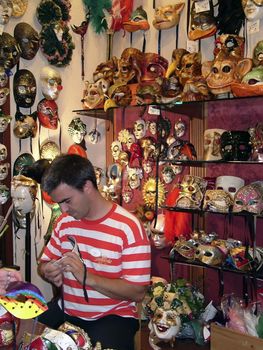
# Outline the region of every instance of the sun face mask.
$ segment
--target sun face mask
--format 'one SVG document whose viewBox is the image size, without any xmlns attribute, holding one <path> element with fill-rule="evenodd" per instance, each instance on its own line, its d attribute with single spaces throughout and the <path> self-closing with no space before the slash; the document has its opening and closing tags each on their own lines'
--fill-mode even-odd
<svg viewBox="0 0 263 350">
<path fill-rule="evenodd" d="M 14 76 L 13 87 L 13 89 L 15 101 L 18 106 L 19 107 L 28 108 L 32 107 L 35 101 L 36 93 L 37 90 L 36 85 L 36 81 L 34 75 L 29 70 L 25 69 L 21 69 L 16 72 Z"/>
<path fill-rule="evenodd" d="M 181 13 L 184 7 L 184 2 L 182 2 L 177 4 L 158 7 L 155 10 L 154 18 L 152 23 L 154 27 L 158 30 L 170 29 L 171 28 L 179 24 L 180 16 Z"/>
<path fill-rule="evenodd" d="M 55 101 L 53 100 L 42 99 L 38 104 L 37 107 L 37 114 L 40 124 L 44 127 L 50 129 L 57 129 L 58 125 L 58 107 Z"/>
<path fill-rule="evenodd" d="M 258 181 L 242 187 L 238 190 L 234 198 L 234 201 L 233 212 L 240 212 L 245 211 L 260 215 L 262 213 L 263 209 L 263 183 L 259 181 Z"/>
<path fill-rule="evenodd" d="M 36 55 L 39 49 L 39 36 L 37 32 L 32 26 L 27 23 L 23 22 L 21 22 L 16 25 L 14 29 L 14 36 L 19 45 L 21 49 L 21 57 L 27 60 L 32 60 Z"/>
</svg>

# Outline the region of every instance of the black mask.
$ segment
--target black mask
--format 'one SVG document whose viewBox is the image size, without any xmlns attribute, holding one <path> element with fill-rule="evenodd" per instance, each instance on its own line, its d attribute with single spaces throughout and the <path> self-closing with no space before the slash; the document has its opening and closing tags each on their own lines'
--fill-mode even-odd
<svg viewBox="0 0 263 350">
<path fill-rule="evenodd" d="M 39 47 L 39 35 L 35 29 L 30 25 L 24 22 L 23 22 L 16 24 L 14 31 L 14 36 L 18 43 L 21 49 L 21 57 L 27 60 L 32 60 L 35 56 L 38 51 Z"/>
<path fill-rule="evenodd" d="M 19 107 L 28 108 L 33 106 L 35 100 L 36 94 L 36 81 L 34 76 L 30 71 L 25 69 L 21 69 L 16 72 L 14 76 L 13 87 L 14 96 L 16 103 Z"/>
<path fill-rule="evenodd" d="M 251 153 L 250 134 L 246 131 L 225 131 L 221 136 L 221 153 L 223 160 L 228 161 L 247 161 L 250 157 Z"/>
<path fill-rule="evenodd" d="M 2 66 L 6 69 L 12 69 L 18 62 L 20 58 L 21 54 L 21 50 L 15 38 L 9 34 L 5 32 L 4 31 L 0 37 L 0 66 Z"/>
</svg>

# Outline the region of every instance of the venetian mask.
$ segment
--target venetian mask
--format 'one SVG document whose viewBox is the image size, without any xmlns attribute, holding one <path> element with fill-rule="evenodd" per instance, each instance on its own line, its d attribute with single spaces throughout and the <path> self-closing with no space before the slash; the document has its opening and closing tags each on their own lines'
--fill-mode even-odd
<svg viewBox="0 0 263 350">
<path fill-rule="evenodd" d="M 196 248 L 195 255 L 195 259 L 196 259 L 207 265 L 216 266 L 221 265 L 225 259 L 225 255 L 223 253 L 218 247 L 209 245 L 201 245 L 201 244 Z"/>
<path fill-rule="evenodd" d="M 164 229 L 165 225 L 165 215 L 163 214 L 158 214 L 156 220 L 154 219 L 151 224 L 150 226 L 151 236 L 154 246 L 158 249 L 163 249 L 167 245 L 166 240 Z"/>
<path fill-rule="evenodd" d="M 234 161 L 236 160 L 241 161 L 247 161 L 249 158 L 251 154 L 250 134 L 246 131 L 225 131 L 221 136 L 221 150 L 222 158 L 226 161 Z"/>
<path fill-rule="evenodd" d="M 16 318 L 10 313 L 6 311 L 6 309 L 1 306 L 0 309 L 0 347 L 5 347 L 7 348 L 13 344 L 15 340 L 15 331 L 17 328 L 19 324 L 19 320 Z"/>
<path fill-rule="evenodd" d="M 209 10 L 198 12 L 196 10 L 196 4 L 198 0 L 192 2 L 191 13 L 191 20 L 190 29 L 188 33 L 188 36 L 190 40 L 198 40 L 200 39 L 209 37 L 215 34 L 217 30 L 215 18 L 214 19 L 213 1 L 209 0 Z"/>
<path fill-rule="evenodd" d="M 176 205 L 179 207 L 184 208 L 189 208 L 196 209 L 200 208 L 204 194 L 206 188 L 207 182 L 206 180 L 200 177 L 191 175 L 184 175 L 180 185 L 180 190 L 179 195 L 176 201 Z"/>
<path fill-rule="evenodd" d="M 6 160 L 8 152 L 7 154 L 7 148 L 4 144 L 0 144 L 0 161 Z"/>
<path fill-rule="evenodd" d="M 159 116 L 156 124 L 157 126 L 157 134 L 158 140 L 162 139 L 163 140 L 167 140 L 165 139 L 169 136 L 171 129 L 171 121 L 167 118 L 165 118 L 161 116 Z"/>
<path fill-rule="evenodd" d="M 127 180 L 128 178 L 128 183 L 131 189 L 138 189 L 140 186 L 141 180 L 143 177 L 142 169 L 140 168 L 129 168 L 127 169 L 128 173 Z"/>
<path fill-rule="evenodd" d="M 143 198 L 145 205 L 149 208 L 155 208 L 156 204 L 159 207 L 164 203 L 165 199 L 165 189 L 164 184 L 160 181 L 159 180 L 157 185 L 156 179 L 151 177 L 149 179 L 144 182 L 142 192 Z M 156 195 L 157 187 L 158 185 L 158 193 L 157 204 L 156 201 Z"/>
<path fill-rule="evenodd" d="M 5 32 L 4 31 L 0 37 L 0 66 L 4 67 L 5 69 L 10 70 L 18 63 L 20 58 L 21 52 L 19 45 L 14 37 L 9 34 Z"/>
<path fill-rule="evenodd" d="M 6 86 L 8 82 L 8 80 L 9 78 L 7 73 L 4 67 L 0 67 L 0 88 L 2 88 Z"/>
<path fill-rule="evenodd" d="M 124 186 L 122 190 L 122 198 L 124 202 L 125 203 L 127 204 L 131 202 L 133 198 L 133 193 L 132 189 L 128 186 Z"/>
<path fill-rule="evenodd" d="M 195 53 L 187 53 L 182 56 L 181 61 L 181 68 L 178 73 L 179 77 L 180 85 L 184 86 L 188 80 L 201 75 L 201 54 L 199 51 L 198 53 L 194 52 Z"/>
<path fill-rule="evenodd" d="M 145 136 L 146 132 L 146 122 L 142 119 L 137 119 L 134 124 L 133 131 L 134 135 L 137 140 L 141 139 Z"/>
<path fill-rule="evenodd" d="M 180 238 L 176 241 L 170 254 L 175 250 L 177 252 L 183 257 L 190 260 L 194 260 L 195 256 L 195 253 L 197 245 L 196 241 L 194 239 L 186 240 L 184 239 L 186 238 L 182 238 L 178 237 Z"/>
<path fill-rule="evenodd" d="M 168 67 L 168 61 L 163 57 L 156 53 L 145 53 L 143 58 L 143 62 L 142 73 L 141 82 L 154 82 L 156 78 L 161 77 L 165 77 L 165 74 Z"/>
<path fill-rule="evenodd" d="M 263 161 L 263 123 L 259 122 L 258 122 L 254 128 L 251 128 L 248 130 L 250 135 L 250 141 L 252 145 L 252 152 L 251 159 L 255 161 Z"/>
<path fill-rule="evenodd" d="M 184 122 L 180 119 L 179 120 L 175 122 L 174 127 L 174 134 L 176 138 L 182 138 L 180 137 L 184 136 L 186 130 L 186 126 Z"/>
<path fill-rule="evenodd" d="M 82 101 L 83 103 L 83 107 L 87 109 L 91 109 L 98 108 L 103 104 L 107 90 L 108 90 L 109 84 L 105 79 L 100 79 L 94 83 L 89 83 L 89 81 L 85 81 L 85 89 L 83 93 L 83 97 Z"/>
<path fill-rule="evenodd" d="M 81 328 L 68 322 L 64 322 L 61 326 L 59 326 L 58 330 L 64 332 L 64 333 L 69 335 L 74 341 L 78 348 L 87 349 L 91 347 L 92 346 L 90 340 L 87 333 Z"/>
<path fill-rule="evenodd" d="M 215 42 L 214 57 L 217 59 L 226 59 L 230 57 L 237 59 L 242 59 L 244 56 L 244 48 L 245 38 L 237 35 L 231 34 L 223 34 L 218 37 L 217 37 Z"/>
<path fill-rule="evenodd" d="M 229 193 L 225 191 L 220 189 L 215 189 L 217 190 L 206 190 L 204 198 L 203 209 L 215 212 L 229 213 L 230 208 L 233 204 L 233 199 Z"/>
<path fill-rule="evenodd" d="M 36 55 L 38 51 L 39 47 L 39 35 L 35 29 L 30 25 L 29 24 L 24 22 L 20 22 L 15 26 L 14 31 L 14 36 L 19 45 L 21 49 L 21 57 L 27 60 L 32 60 Z"/>
<path fill-rule="evenodd" d="M 10 191 L 8 187 L 6 185 L 0 184 L 0 204 L 3 205 L 9 200 L 10 196 Z"/>
<path fill-rule="evenodd" d="M 0 164 L 0 181 L 2 181 L 6 179 L 8 175 L 9 167 L 10 169 L 10 164 L 8 163 L 4 163 Z"/>
<path fill-rule="evenodd" d="M 3 114 L 0 110 L 0 133 L 3 133 L 7 128 L 12 119 L 12 117 L 8 115 Z"/>
<path fill-rule="evenodd" d="M 158 30 L 170 29 L 171 28 L 177 25 L 178 25 L 180 19 L 180 15 L 184 7 L 185 3 L 184 2 L 173 5 L 170 5 L 158 7 L 155 10 L 154 19 L 152 23 L 154 27 Z"/>
<path fill-rule="evenodd" d="M 137 9 L 132 12 L 129 20 L 123 22 L 123 26 L 124 30 L 130 32 L 134 32 L 139 30 L 143 30 L 145 31 L 149 29 L 150 27 L 148 20 L 148 17 L 146 12 L 141 5 Z"/>
<path fill-rule="evenodd" d="M 234 201 L 233 212 L 238 212 L 245 211 L 253 213 L 260 215 L 262 213 L 263 209 L 263 183 L 258 181 L 242 187 L 238 190 L 234 198 Z"/>
<path fill-rule="evenodd" d="M 242 0 L 242 6 L 246 17 L 248 21 L 253 21 L 259 19 L 261 19 L 263 16 L 263 4 L 262 0 Z"/>
<path fill-rule="evenodd" d="M 21 69 L 16 72 L 14 76 L 13 88 L 14 96 L 16 104 L 20 107 L 27 108 L 32 107 L 34 103 L 36 95 L 36 81 L 34 76 L 29 70 L 25 69 Z"/>
<path fill-rule="evenodd" d="M 245 185 L 245 181 L 241 178 L 236 176 L 230 176 L 225 175 L 221 176 L 218 176 L 216 179 L 216 189 L 226 191 L 234 200 L 234 197 L 236 193 L 239 189 Z"/>
<path fill-rule="evenodd" d="M 123 107 L 130 105 L 130 104 L 132 100 L 132 93 L 130 88 L 127 84 L 121 83 L 116 83 L 111 86 L 110 86 L 108 90 L 108 94 L 110 98 L 106 101 L 104 105 L 104 109 L 105 111 L 110 107 L 114 107 L 118 106 Z"/>
<path fill-rule="evenodd" d="M 35 137 L 37 133 L 37 121 L 36 123 L 37 117 L 37 112 L 35 112 L 31 114 L 25 114 L 25 115 L 18 111 L 15 116 L 15 122 L 13 130 L 15 136 L 20 139 L 25 139 L 31 137 Z"/>
<path fill-rule="evenodd" d="M 99 167 L 94 166 L 94 169 L 96 178 L 96 182 L 98 186 L 101 184 L 102 179 L 104 175 L 103 169 Z"/>
<path fill-rule="evenodd" d="M 8 23 L 12 13 L 13 5 L 11 0 L 0 0 L 0 25 L 4 25 Z"/>
<path fill-rule="evenodd" d="M 129 134 L 126 141 L 126 145 L 128 150 L 130 150 L 132 144 L 134 144 L 136 140 L 134 135 L 133 133 L 129 133 Z"/>
<path fill-rule="evenodd" d="M 17 175 L 12 178 L 11 185 L 11 195 L 14 207 L 15 207 L 16 211 L 21 212 L 22 215 L 29 213 L 34 210 L 35 206 L 35 201 L 38 187 L 37 182 L 32 179 L 22 175 Z"/>
<path fill-rule="evenodd" d="M 117 66 L 118 62 L 116 57 L 114 55 L 111 59 L 98 65 L 96 68 L 94 73 L 93 74 L 93 78 L 94 82 L 96 82 L 101 79 L 102 79 L 106 80 L 111 86 L 113 83 L 113 78 L 117 71 Z"/>
<path fill-rule="evenodd" d="M 44 98 L 38 103 L 37 108 L 37 114 L 40 124 L 44 127 L 50 129 L 57 129 L 58 123 L 58 107 L 55 101 L 53 100 L 48 100 Z"/>
<path fill-rule="evenodd" d="M 13 17 L 20 17 L 24 15 L 27 9 L 28 5 L 28 0 L 12 0 L 13 5 L 12 14 Z"/>
<path fill-rule="evenodd" d="M 119 185 L 120 181 L 121 181 L 122 173 L 122 167 L 118 164 L 112 164 L 108 167 L 107 171 L 107 175 L 109 180 L 109 185 L 113 185 L 114 187 L 118 185 Z"/>
<path fill-rule="evenodd" d="M 166 184 L 170 184 L 173 180 L 175 176 L 173 169 L 171 166 L 166 166 L 162 169 L 161 174 L 163 180 Z"/>
<path fill-rule="evenodd" d="M 256 67 L 262 65 L 263 65 L 263 40 L 260 40 L 256 45 L 253 51 L 253 65 Z"/>
<path fill-rule="evenodd" d="M 156 135 L 157 131 L 156 121 L 155 123 L 155 121 L 151 121 L 148 123 L 148 127 L 149 131 L 152 135 Z"/>
<path fill-rule="evenodd" d="M 54 141 L 49 141 L 49 140 L 43 142 L 40 147 L 40 158 L 42 159 L 46 159 L 50 161 L 52 161 L 61 153 L 59 147 Z"/>
<path fill-rule="evenodd" d="M 141 161 L 143 157 L 143 152 L 141 146 L 137 143 L 133 143 L 130 148 L 130 154 L 131 152 L 129 164 L 131 166 L 137 165 L 137 166 L 141 164 Z"/>
<path fill-rule="evenodd" d="M 154 313 L 153 319 L 151 321 L 149 327 L 153 329 L 152 330 L 158 339 L 163 340 L 170 340 L 176 337 L 181 328 L 181 319 L 176 310 L 165 310 L 162 308 L 157 308 Z M 151 339 L 151 334 L 150 337 Z"/>
<path fill-rule="evenodd" d="M 40 85 L 43 96 L 48 100 L 56 100 L 59 96 L 60 92 L 62 89 L 62 81 L 60 73 L 56 70 L 48 66 L 46 66 L 41 69 L 40 78 Z"/>
<path fill-rule="evenodd" d="M 153 170 L 154 166 L 154 162 L 152 160 L 148 159 L 143 159 L 142 162 L 142 166 L 145 173 L 146 174 L 150 174 Z"/>
<path fill-rule="evenodd" d="M 114 160 L 114 161 L 118 161 L 120 156 L 121 150 L 122 152 L 122 147 L 121 142 L 117 141 L 113 141 L 111 145 L 111 150 L 112 156 Z"/>
<path fill-rule="evenodd" d="M 79 118 L 73 118 L 68 126 L 68 131 L 72 139 L 76 144 L 80 144 L 83 140 L 87 133 L 86 128 L 86 124 Z"/>
<path fill-rule="evenodd" d="M 117 71 L 114 76 L 114 83 L 120 83 L 124 84 L 131 83 L 136 83 L 140 81 L 141 75 L 142 74 L 141 70 L 144 59 L 144 55 L 139 49 L 133 48 L 127 48 L 122 52 L 121 57 L 118 61 L 118 67 Z"/>
<path fill-rule="evenodd" d="M 13 170 L 13 176 L 15 176 L 23 173 L 23 171 L 33 165 L 35 161 L 34 157 L 29 153 L 21 153 L 16 159 L 14 163 Z"/>
<path fill-rule="evenodd" d="M 143 158 L 146 159 L 153 158 L 153 154 L 155 150 L 155 139 L 149 136 L 147 137 L 143 137 L 141 140 L 141 146 L 143 150 Z"/>
<path fill-rule="evenodd" d="M 9 90 L 8 88 L 4 87 L 5 88 L 0 88 L 0 106 L 2 106 L 6 103 L 7 99 L 7 95 L 8 96 L 10 91 Z"/>
<path fill-rule="evenodd" d="M 218 160 L 222 159 L 221 152 L 220 141 L 221 143 L 221 135 L 227 130 L 221 129 L 206 129 L 204 133 L 204 160 Z"/>
</svg>

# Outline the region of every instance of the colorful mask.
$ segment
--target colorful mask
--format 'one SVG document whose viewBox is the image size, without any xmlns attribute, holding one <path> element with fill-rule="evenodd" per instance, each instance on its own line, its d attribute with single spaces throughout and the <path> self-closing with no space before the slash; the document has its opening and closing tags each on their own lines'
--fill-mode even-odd
<svg viewBox="0 0 263 350">
<path fill-rule="evenodd" d="M 231 84 L 231 87 L 233 95 L 237 97 L 257 96 L 261 96 L 262 95 L 263 85 L 262 86 L 263 80 L 263 66 L 259 64 L 259 66 L 252 68 L 247 74 L 246 73 L 242 79 L 241 83 L 235 83 Z"/>
<path fill-rule="evenodd" d="M 113 185 L 115 187 L 119 185 L 121 180 L 122 174 L 122 167 L 118 164 L 114 163 L 109 166 L 107 170 L 107 176 L 109 180 L 109 185 Z M 115 188 L 114 189 L 115 191 Z"/>
<path fill-rule="evenodd" d="M 0 184 L 0 204 L 2 205 L 4 204 L 9 200 L 10 196 L 10 191 L 8 187 L 6 185 Z"/>
<path fill-rule="evenodd" d="M 121 142 L 117 141 L 113 141 L 111 145 L 111 150 L 112 156 L 115 162 L 119 160 L 120 154 L 121 150 L 122 152 L 122 147 Z"/>
<path fill-rule="evenodd" d="M 206 81 L 203 77 L 199 76 L 198 76 L 191 79 L 191 78 L 187 80 L 183 88 L 183 93 L 182 91 L 181 97 L 182 101 L 188 102 L 195 101 L 201 101 L 208 100 L 212 99 L 212 96 L 208 88 Z"/>
<path fill-rule="evenodd" d="M 258 181 L 242 187 L 238 190 L 234 198 L 234 201 L 233 212 L 238 212 L 245 211 L 260 215 L 262 213 L 263 209 L 263 186 L 262 182 Z"/>
<path fill-rule="evenodd" d="M 85 158 L 87 158 L 87 154 L 84 148 L 78 144 L 72 144 L 68 149 L 67 154 L 76 154 L 81 156 Z"/>
<path fill-rule="evenodd" d="M 0 110 L 0 133 L 3 133 L 7 128 L 12 119 L 12 117 L 8 115 L 4 115 Z"/>
<path fill-rule="evenodd" d="M 24 215 L 33 211 L 34 211 L 35 207 L 35 202 L 38 186 L 36 181 L 23 175 L 17 175 L 12 178 L 11 185 L 11 195 L 15 209 L 23 215 Z"/>
<path fill-rule="evenodd" d="M 179 195 L 177 199 L 176 204 L 178 207 L 185 208 L 197 209 L 201 206 L 204 193 L 206 189 L 207 181 L 204 179 L 200 177 L 191 175 L 184 175 L 180 185 L 180 190 Z"/>
<path fill-rule="evenodd" d="M 245 185 L 245 181 L 241 178 L 240 177 L 223 175 L 224 176 L 218 176 L 216 179 L 216 189 L 219 190 L 223 190 L 227 192 L 232 198 L 233 200 L 236 193 L 239 189 Z"/>
<path fill-rule="evenodd" d="M 36 81 L 34 76 L 29 70 L 25 69 L 21 69 L 16 72 L 14 76 L 13 88 L 14 96 L 16 104 L 20 107 L 27 108 L 32 107 L 34 103 L 36 95 Z"/>
<path fill-rule="evenodd" d="M 10 70 L 19 62 L 21 51 L 20 47 L 15 38 L 9 34 L 5 32 L 4 31 L 0 37 L 0 66 L 4 67 L 5 69 Z"/>
<path fill-rule="evenodd" d="M 75 342 L 70 335 L 67 334 L 62 331 L 57 330 L 46 327 L 44 331 L 41 335 L 42 339 L 46 339 L 52 343 L 56 348 L 65 349 L 78 350 L 78 347 Z M 34 345 L 31 345 L 30 348 L 34 348 Z"/>
<path fill-rule="evenodd" d="M 153 154 L 155 150 L 155 139 L 153 137 L 147 136 L 149 137 L 144 137 L 140 140 L 141 146 L 143 150 L 143 157 L 145 160 L 151 158 L 153 158 Z"/>
<path fill-rule="evenodd" d="M 165 189 L 164 185 L 160 180 L 157 185 L 155 178 L 150 177 L 149 179 L 144 182 L 142 192 L 144 202 L 147 208 L 153 209 L 156 205 L 156 194 L 157 186 L 158 184 L 158 191 L 157 206 L 159 207 L 164 203 L 165 199 Z"/>
<path fill-rule="evenodd" d="M 130 32 L 134 32 L 140 30 L 146 31 L 147 30 L 150 28 L 146 11 L 144 10 L 142 6 L 139 6 L 137 9 L 132 12 L 129 20 L 124 22 L 123 23 L 123 27 L 125 31 Z"/>
<path fill-rule="evenodd" d="M 17 330 L 19 324 L 19 320 L 14 317 L 11 313 L 7 312 L 5 308 L 1 307 L 0 308 L 0 347 L 4 347 L 9 348 L 7 347 L 14 343 L 15 339 L 15 334 L 14 330 Z"/>
<path fill-rule="evenodd" d="M 196 3 L 200 0 L 195 0 L 192 2 L 191 13 L 191 20 L 190 29 L 188 33 L 188 36 L 190 40 L 197 40 L 205 38 L 212 36 L 216 33 L 217 30 L 216 23 L 214 16 L 213 5 L 213 1 L 209 0 L 209 10 L 200 12 L 196 12 Z"/>
<path fill-rule="evenodd" d="M 215 44 L 214 55 L 215 59 L 221 59 L 221 60 L 229 58 L 234 58 L 238 60 L 242 59 L 244 56 L 244 48 L 245 38 L 237 35 L 231 34 L 222 34 L 216 38 Z"/>
<path fill-rule="evenodd" d="M 92 346 L 90 340 L 87 333 L 81 328 L 69 323 L 70 322 L 65 322 L 57 329 L 60 331 L 64 332 L 64 333 L 69 335 L 74 341 L 78 348 L 87 349 L 88 349 Z"/>
<path fill-rule="evenodd" d="M 128 175 L 127 180 L 128 178 L 128 183 L 131 189 L 136 189 L 140 187 L 141 180 L 143 177 L 142 169 L 140 168 L 128 168 L 127 171 L 128 171 Z"/>
<path fill-rule="evenodd" d="M 195 53 L 187 53 L 182 56 L 181 61 L 181 67 L 179 71 L 178 70 L 179 81 L 182 86 L 184 86 L 188 80 L 201 75 L 201 54 L 199 51 L 198 53 L 194 52 Z"/>
<path fill-rule="evenodd" d="M 176 138 L 182 138 L 180 137 L 184 136 L 186 130 L 186 126 L 184 122 L 180 119 L 179 120 L 175 122 L 174 127 L 174 134 Z"/>
<path fill-rule="evenodd" d="M 175 176 L 173 169 L 171 166 L 166 166 L 162 169 L 161 174 L 162 178 L 164 182 L 164 183 L 169 184 L 172 182 Z"/>
<path fill-rule="evenodd" d="M 164 230 L 165 224 L 165 215 L 163 214 L 158 214 L 156 220 L 154 219 L 150 225 L 151 237 L 155 247 L 158 249 L 164 249 L 167 244 Z"/>
<path fill-rule="evenodd" d="M 131 166 L 137 165 L 137 166 L 141 164 L 141 161 L 143 157 L 143 152 L 141 146 L 137 143 L 133 143 L 130 148 L 130 152 L 131 154 L 129 164 Z"/>
<path fill-rule="evenodd" d="M 229 193 L 223 190 L 219 189 L 215 190 L 206 190 L 204 198 L 203 209 L 211 211 L 216 212 L 228 213 L 233 204 L 233 199 Z"/>
<path fill-rule="evenodd" d="M 40 124 L 44 127 L 50 129 L 57 129 L 59 117 L 58 119 L 58 107 L 55 101 L 53 100 L 49 100 L 44 98 L 38 103 L 37 108 L 37 114 Z"/>
<path fill-rule="evenodd" d="M 35 112 L 31 114 L 26 114 L 24 115 L 20 112 L 16 112 L 15 119 L 16 120 L 14 125 L 13 132 L 16 137 L 20 139 L 25 139 L 30 137 L 34 138 L 36 136 L 37 132 L 37 121 L 36 123 L 37 117 L 37 112 Z"/>
<path fill-rule="evenodd" d="M 81 144 L 81 143 L 86 135 L 87 133 L 86 128 L 86 124 L 79 118 L 73 118 L 68 126 L 68 131 L 73 141 L 77 144 Z"/>
<path fill-rule="evenodd" d="M 33 156 L 29 153 L 21 153 L 16 159 L 13 166 L 13 176 L 15 176 L 23 173 L 23 171 L 34 164 L 35 160 Z"/>
<path fill-rule="evenodd" d="M 154 19 L 152 23 L 154 27 L 158 30 L 170 29 L 171 28 L 179 24 L 180 16 L 185 4 L 184 2 L 173 5 L 170 5 L 158 7 L 155 10 Z"/>
<path fill-rule="evenodd" d="M 7 148 L 4 144 L 0 144 L 0 161 L 6 160 L 8 154 L 7 149 Z"/>
<path fill-rule="evenodd" d="M 146 132 L 146 123 L 143 119 L 139 119 L 134 122 L 134 126 L 133 131 L 134 135 L 137 140 L 141 139 L 145 136 Z"/>
<path fill-rule="evenodd" d="M 37 32 L 32 26 L 27 23 L 23 22 L 20 22 L 15 26 L 14 31 L 14 36 L 19 45 L 21 49 L 21 57 L 27 60 L 32 60 L 36 55 L 38 51 L 39 47 L 39 36 Z"/>
<path fill-rule="evenodd" d="M 260 0 L 242 0 L 242 6 L 246 17 L 248 21 L 254 21 L 263 17 L 263 2 Z"/>
<path fill-rule="evenodd" d="M 5 87 L 4 88 L 0 88 L 0 106 L 2 106 L 6 103 L 7 99 L 7 97 L 9 94 L 9 89 Z"/>
<path fill-rule="evenodd" d="M 206 129 L 204 133 L 204 160 L 218 160 L 222 159 L 220 144 L 221 140 L 221 135 L 227 130 L 221 129 Z"/>
<path fill-rule="evenodd" d="M 133 193 L 132 189 L 128 186 L 124 186 L 122 190 L 122 198 L 124 202 L 125 203 L 127 204 L 131 202 L 133 198 Z"/>
<path fill-rule="evenodd" d="M 96 68 L 94 73 L 93 74 L 93 78 L 94 82 L 96 82 L 101 79 L 103 79 L 107 81 L 109 85 L 112 85 L 114 81 L 113 79 L 117 71 L 118 65 L 118 61 L 116 57 L 114 55 L 111 59 L 98 65 Z"/>
<path fill-rule="evenodd" d="M 20 17 L 24 15 L 27 9 L 28 5 L 28 0 L 12 0 L 13 5 L 12 16 L 15 17 Z"/>
<path fill-rule="evenodd" d="M 97 83 L 89 83 L 89 81 L 85 81 L 85 89 L 83 92 L 83 98 L 82 100 L 84 109 L 92 109 L 101 107 L 103 104 L 107 90 L 108 90 L 109 84 L 106 80 L 102 79 L 99 80 L 95 82 Z"/>
<path fill-rule="evenodd" d="M 117 71 L 114 76 L 114 83 L 120 83 L 124 84 L 131 83 L 137 83 L 140 81 L 142 73 L 141 71 L 144 59 L 144 54 L 139 49 L 133 48 L 127 48 L 122 52 L 121 57 L 118 61 L 118 67 Z"/>
<path fill-rule="evenodd" d="M 163 57 L 156 53 L 145 53 L 143 57 L 143 62 L 142 73 L 141 82 L 154 82 L 156 78 L 161 77 L 165 77 L 165 74 L 168 67 L 168 61 Z"/>
<path fill-rule="evenodd" d="M 49 100 L 56 100 L 59 96 L 60 92 L 62 89 L 62 82 L 60 73 L 54 69 L 48 66 L 42 68 L 40 75 L 40 84 L 42 93 L 45 98 Z"/>
<path fill-rule="evenodd" d="M 221 150 L 222 158 L 226 161 L 232 161 L 236 160 L 241 161 L 247 161 L 250 157 L 251 153 L 250 134 L 246 131 L 225 131 L 221 136 Z"/>
<path fill-rule="evenodd" d="M 0 88 L 2 88 L 6 86 L 8 82 L 8 80 L 9 78 L 7 73 L 4 67 L 0 67 Z"/>
<path fill-rule="evenodd" d="M 118 106 L 123 107 L 130 105 L 130 104 L 132 100 L 132 93 L 130 88 L 127 84 L 123 83 L 116 83 L 109 87 L 108 91 L 109 99 L 105 101 L 104 105 L 104 109 L 105 111 L 110 107 L 114 107 Z"/>
<path fill-rule="evenodd" d="M 198 245 L 194 239 L 186 240 L 182 237 L 179 237 L 179 238 L 175 243 L 172 250 L 171 249 L 170 255 L 172 255 L 174 250 L 178 253 L 183 257 L 190 260 L 194 260 L 196 248 Z"/>
<path fill-rule="evenodd" d="M 0 181 L 2 181 L 6 179 L 8 175 L 8 171 L 10 167 L 10 163 L 3 163 L 1 164 L 0 165 Z"/>
<path fill-rule="evenodd" d="M 0 25 L 4 25 L 8 23 L 11 16 L 12 12 L 13 5 L 11 0 L 0 0 Z"/>
</svg>

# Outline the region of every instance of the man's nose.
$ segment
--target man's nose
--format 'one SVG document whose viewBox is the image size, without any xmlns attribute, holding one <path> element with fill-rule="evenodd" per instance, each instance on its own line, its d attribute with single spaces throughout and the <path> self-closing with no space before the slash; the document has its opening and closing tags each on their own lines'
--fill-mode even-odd
<svg viewBox="0 0 263 350">
<path fill-rule="evenodd" d="M 62 212 L 63 213 L 64 213 L 68 211 L 68 205 L 65 203 L 60 203 L 60 208 Z"/>
</svg>

